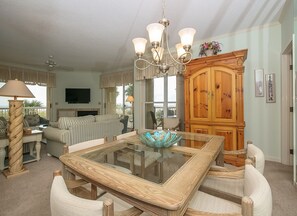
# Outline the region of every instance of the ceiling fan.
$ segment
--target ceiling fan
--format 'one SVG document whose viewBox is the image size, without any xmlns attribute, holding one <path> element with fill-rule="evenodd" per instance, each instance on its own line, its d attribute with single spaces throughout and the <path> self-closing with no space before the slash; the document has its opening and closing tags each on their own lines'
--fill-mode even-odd
<svg viewBox="0 0 297 216">
<path fill-rule="evenodd" d="M 47 64 L 47 68 L 50 72 L 51 71 L 55 69 L 69 71 L 73 71 L 73 68 L 67 66 L 63 66 L 59 65 L 54 61 L 54 57 L 53 55 L 49 55 L 48 58 L 49 59 L 45 61 L 46 66 Z"/>
</svg>

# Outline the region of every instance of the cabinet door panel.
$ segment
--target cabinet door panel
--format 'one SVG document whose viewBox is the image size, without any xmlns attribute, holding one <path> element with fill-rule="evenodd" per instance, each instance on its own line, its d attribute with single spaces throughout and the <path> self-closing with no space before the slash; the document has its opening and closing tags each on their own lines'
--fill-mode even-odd
<svg viewBox="0 0 297 216">
<path fill-rule="evenodd" d="M 191 132 L 195 133 L 210 134 L 211 134 L 211 128 L 210 126 L 200 125 L 191 125 Z"/>
<path fill-rule="evenodd" d="M 191 88 L 190 95 L 190 119 L 202 121 L 210 121 L 211 119 L 211 113 L 210 92 L 210 68 L 205 68 L 196 72 L 190 79 L 190 90 Z"/>
<path fill-rule="evenodd" d="M 225 67 L 212 67 L 213 100 L 213 108 L 212 117 L 213 121 L 218 122 L 236 122 L 236 91 L 235 93 L 236 87 L 236 75 L 232 70 Z"/>
<path fill-rule="evenodd" d="M 237 137 L 237 132 L 236 128 L 232 127 L 227 127 L 221 126 L 223 127 L 218 126 L 214 126 L 216 127 L 213 127 L 213 134 L 226 137 L 225 138 L 224 147 L 225 150 L 236 150 L 237 148 L 237 141 L 236 143 Z"/>
<path fill-rule="evenodd" d="M 198 133 L 207 134 L 211 134 L 211 128 L 210 126 L 200 125 L 191 125 L 191 132 Z M 205 142 L 203 141 L 189 141 L 189 139 L 186 143 L 187 148 L 188 147 L 195 148 L 199 148 L 199 149 L 203 147 L 205 144 Z"/>
</svg>

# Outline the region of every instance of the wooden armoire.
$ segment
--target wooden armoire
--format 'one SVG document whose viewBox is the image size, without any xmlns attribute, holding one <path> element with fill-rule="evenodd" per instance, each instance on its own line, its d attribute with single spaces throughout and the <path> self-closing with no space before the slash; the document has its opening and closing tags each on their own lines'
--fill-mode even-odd
<svg viewBox="0 0 297 216">
<path fill-rule="evenodd" d="M 184 75 L 185 113 L 185 130 L 191 132 L 220 135 L 225 137 L 224 150 L 236 150 L 244 148 L 244 129 L 245 125 L 244 118 L 243 81 L 244 66 L 243 64 L 247 56 L 247 49 L 222 54 L 194 59 L 188 64 Z M 225 161 L 231 162 L 236 165 L 240 165 L 244 162 L 241 158 L 233 157 L 225 157 Z"/>
</svg>

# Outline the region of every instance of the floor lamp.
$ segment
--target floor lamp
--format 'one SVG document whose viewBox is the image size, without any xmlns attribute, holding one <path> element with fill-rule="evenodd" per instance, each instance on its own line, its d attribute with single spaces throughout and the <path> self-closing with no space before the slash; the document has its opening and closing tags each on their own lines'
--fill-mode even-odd
<svg viewBox="0 0 297 216">
<path fill-rule="evenodd" d="M 0 90 L 0 96 L 14 97 L 14 100 L 9 100 L 9 123 L 8 134 L 9 142 L 8 151 L 9 161 L 9 165 L 8 169 L 3 171 L 3 173 L 7 178 L 27 172 L 29 171 L 23 166 L 23 100 L 17 100 L 17 97 L 30 98 L 34 98 L 34 96 L 31 92 L 27 87 L 24 82 L 17 80 L 9 80 Z"/>
<path fill-rule="evenodd" d="M 132 108 L 132 112 L 133 124 L 133 131 L 134 129 L 134 97 L 131 95 L 129 95 L 126 100 L 126 101 L 131 103 Z"/>
</svg>

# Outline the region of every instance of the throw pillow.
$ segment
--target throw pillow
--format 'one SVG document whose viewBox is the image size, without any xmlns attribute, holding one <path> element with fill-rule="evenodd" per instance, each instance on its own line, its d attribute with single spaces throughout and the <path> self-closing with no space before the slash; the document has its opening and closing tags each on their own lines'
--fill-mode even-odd
<svg viewBox="0 0 297 216">
<path fill-rule="evenodd" d="M 25 118 L 23 121 L 23 127 L 26 128 L 30 127 L 30 126 L 27 120 Z"/>
<path fill-rule="evenodd" d="M 26 115 L 25 117 L 25 121 L 26 119 L 30 127 L 32 126 L 36 126 L 40 125 L 40 118 L 38 114 L 33 114 L 35 115 Z"/>
<path fill-rule="evenodd" d="M 4 117 L 0 117 L 0 135 L 1 137 L 6 136 L 7 126 L 7 121 Z"/>
<path fill-rule="evenodd" d="M 0 119 L 0 128 L 6 128 L 7 126 L 7 120 L 5 118 L 1 116 Z"/>
</svg>

